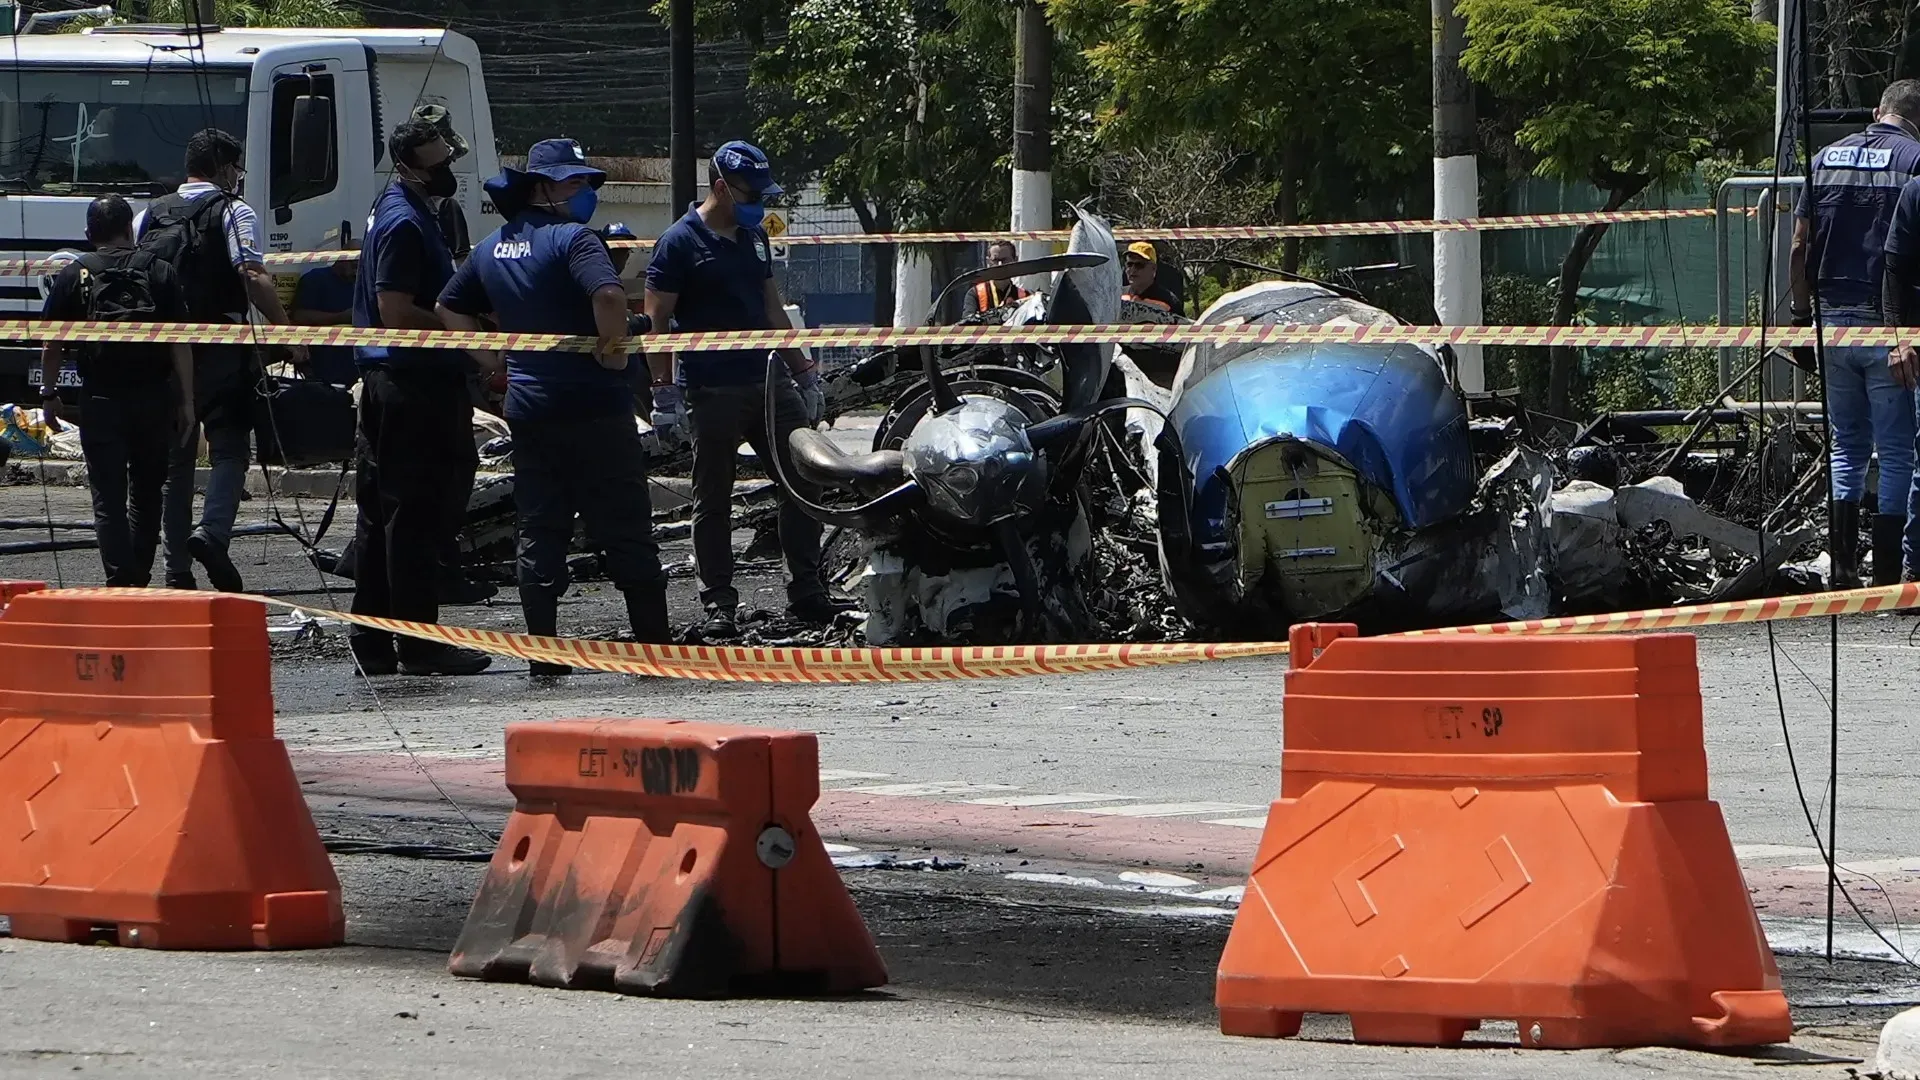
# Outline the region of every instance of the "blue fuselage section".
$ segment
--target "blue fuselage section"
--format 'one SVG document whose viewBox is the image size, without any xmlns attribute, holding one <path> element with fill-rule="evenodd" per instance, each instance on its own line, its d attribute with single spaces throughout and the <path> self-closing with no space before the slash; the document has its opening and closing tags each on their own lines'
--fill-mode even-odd
<svg viewBox="0 0 1920 1080">
<path fill-rule="evenodd" d="M 1417 530 L 1443 521 L 1465 510 L 1473 498 L 1475 477 L 1464 407 L 1432 356 L 1416 347 L 1322 344 L 1266 346 L 1244 350 L 1184 389 L 1170 414 L 1194 483 L 1189 526 L 1198 550 L 1220 552 L 1229 541 L 1228 504 L 1234 493 L 1227 469 L 1245 451 L 1277 438 L 1294 437 L 1338 454 L 1367 483 L 1390 496 L 1405 525 Z"/>
</svg>

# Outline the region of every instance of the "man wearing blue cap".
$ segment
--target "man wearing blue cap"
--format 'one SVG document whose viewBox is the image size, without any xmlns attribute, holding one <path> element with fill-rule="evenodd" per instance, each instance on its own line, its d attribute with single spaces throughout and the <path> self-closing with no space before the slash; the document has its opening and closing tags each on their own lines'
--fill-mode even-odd
<svg viewBox="0 0 1920 1080">
<path fill-rule="evenodd" d="M 599 338 L 594 353 L 513 349 L 505 355 L 509 383 L 503 411 L 513 437 L 520 598 L 530 634 L 556 636 L 558 604 L 568 585 L 567 562 L 576 513 L 583 518 L 589 540 L 602 552 L 610 579 L 624 595 L 635 639 L 647 643 L 669 642 L 665 578 L 653 539 L 650 499 L 628 375 L 626 296 L 603 240 L 589 228 L 605 173 L 589 166 L 579 144 L 556 138 L 532 146 L 525 172 L 508 168 L 484 186 L 497 207 L 511 207 L 509 223 L 482 240 L 440 295 L 439 315 L 452 330 L 477 331 L 480 315 L 492 314 L 502 332 L 559 334 Z M 534 676 L 567 674 L 566 666 L 534 663 Z"/>
<path fill-rule="evenodd" d="M 684 389 L 693 447 L 693 542 L 706 618 L 700 630 L 704 639 L 734 635 L 739 598 L 733 584 L 731 499 L 738 445 L 744 438 L 764 462 L 777 452 L 789 477 L 795 476 L 788 449 L 789 434 L 820 419 L 820 380 L 811 360 L 795 349 L 781 350 L 788 376 L 776 383 L 775 430 L 769 434 L 764 420 L 767 353 L 750 349 L 681 355 L 677 382 Z M 789 325 L 773 275 L 770 241 L 761 226 L 767 199 L 784 193 L 773 179 L 765 153 L 750 144 L 734 140 L 713 155 L 709 195 L 660 236 L 648 268 L 646 305 L 653 332 L 763 330 Z M 802 621 L 824 625 L 844 606 L 830 599 L 821 570 L 821 526 L 792 503 L 782 501 L 778 533 L 789 571 L 789 612 Z M 668 381 L 668 354 L 650 355 L 656 385 Z"/>
<path fill-rule="evenodd" d="M 354 613 L 419 622 L 438 622 L 441 553 L 452 546 L 460 522 L 449 513 L 449 491 L 470 492 L 477 456 L 472 438 L 468 361 L 459 350 L 361 345 L 354 350 L 362 381 L 357 461 Z M 394 178 L 376 202 L 362 246 L 361 267 L 354 283 L 353 322 L 358 327 L 416 330 L 442 329 L 433 307 L 455 268 L 432 201 L 458 190 L 451 163 L 456 153 L 443 132 L 427 120 L 411 119 L 396 126 L 387 144 L 395 169 Z M 356 626 L 349 636 L 355 659 L 367 674 L 477 674 L 490 666 L 487 654 L 414 638 L 395 639 L 388 632 Z"/>
</svg>

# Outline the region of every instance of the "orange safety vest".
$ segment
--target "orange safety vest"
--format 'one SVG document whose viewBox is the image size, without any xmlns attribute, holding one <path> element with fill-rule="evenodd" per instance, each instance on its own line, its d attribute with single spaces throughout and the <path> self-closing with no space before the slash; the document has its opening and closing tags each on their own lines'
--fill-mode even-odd
<svg viewBox="0 0 1920 1080">
<path fill-rule="evenodd" d="M 981 311 L 987 311 L 1004 303 L 1006 299 L 994 299 L 997 289 L 990 290 L 989 286 L 994 283 L 982 281 L 976 284 L 975 293 Z M 1023 299 L 1029 295 L 1029 291 L 1015 285 L 1010 299 Z"/>
</svg>

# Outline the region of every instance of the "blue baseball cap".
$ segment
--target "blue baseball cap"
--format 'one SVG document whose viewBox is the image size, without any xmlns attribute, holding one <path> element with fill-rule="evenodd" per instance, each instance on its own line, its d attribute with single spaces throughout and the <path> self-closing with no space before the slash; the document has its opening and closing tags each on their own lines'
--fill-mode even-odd
<svg viewBox="0 0 1920 1080">
<path fill-rule="evenodd" d="M 759 197 L 784 195 L 784 189 L 774 182 L 768 158 L 760 149 L 745 141 L 735 140 L 724 144 L 713 156 L 711 163 L 714 171 L 724 176 L 742 181 Z"/>
<path fill-rule="evenodd" d="M 600 231 L 604 240 L 635 240 L 638 236 L 623 222 L 615 222 L 609 224 Z"/>
<path fill-rule="evenodd" d="M 606 179 L 605 173 L 588 165 L 583 148 L 573 139 L 550 139 L 536 143 L 529 150 L 526 172 L 549 180 L 558 182 L 584 176 L 590 179 L 593 187 L 598 188 Z"/>
<path fill-rule="evenodd" d="M 579 177 L 587 177 L 594 188 L 600 187 L 606 179 L 605 173 L 588 165 L 584 151 L 574 139 L 550 139 L 536 143 L 529 149 L 526 168 L 521 170 L 503 166 L 501 176 L 503 187 L 513 187 L 535 177 L 560 182 Z"/>
<path fill-rule="evenodd" d="M 503 165 L 499 174 L 483 183 L 483 190 L 493 201 L 496 209 L 502 216 L 510 218 L 523 209 L 534 180 L 538 178 L 559 182 L 578 177 L 587 177 L 592 187 L 597 189 L 606 181 L 606 173 L 587 165 L 584 151 L 574 139 L 550 139 L 536 143 L 529 149 L 527 167 L 523 170 Z"/>
</svg>

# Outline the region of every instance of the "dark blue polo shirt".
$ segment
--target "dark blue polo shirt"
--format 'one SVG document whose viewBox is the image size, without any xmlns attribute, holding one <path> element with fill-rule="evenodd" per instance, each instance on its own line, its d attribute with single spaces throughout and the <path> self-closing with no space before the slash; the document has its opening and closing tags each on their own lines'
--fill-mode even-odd
<svg viewBox="0 0 1920 1080">
<path fill-rule="evenodd" d="M 424 201 L 396 180 L 377 199 L 361 251 L 361 264 L 354 285 L 353 311 L 355 327 L 382 328 L 376 295 L 382 291 L 408 293 L 417 307 L 429 312 L 454 272 L 452 260 L 435 215 Z M 378 346 L 357 346 L 356 361 L 362 368 L 377 365 L 459 367 L 466 361 L 460 350 Z"/>
<path fill-rule="evenodd" d="M 439 302 L 454 312 L 471 316 L 493 314 L 502 332 L 598 336 L 590 297 L 601 288 L 620 284 L 604 242 L 586 227 L 538 210 L 526 210 L 479 243 L 440 295 Z M 509 385 L 503 411 L 509 420 L 566 418 L 633 411 L 633 401 L 628 372 L 605 369 L 588 353 L 556 351 L 507 351 Z"/>
<path fill-rule="evenodd" d="M 1878 313 L 1886 240 L 1903 187 L 1920 172 L 1920 144 L 1900 127 L 1876 122 L 1860 133 L 1846 137 L 1820 151 L 1814 163 L 1811 189 L 1803 191 L 1795 214 L 1812 222 L 1808 269 L 1824 311 Z"/>
<path fill-rule="evenodd" d="M 773 276 L 770 242 L 763 230 L 740 227 L 736 241 L 724 238 L 708 227 L 695 208 L 690 210 L 658 239 L 647 272 L 647 287 L 653 291 L 678 295 L 670 331 L 769 330 L 764 283 Z M 758 384 L 766 378 L 767 349 L 681 353 L 679 381 L 688 388 Z"/>
<path fill-rule="evenodd" d="M 357 279 L 344 278 L 331 267 L 323 266 L 306 272 L 299 278 L 292 307 L 297 310 L 309 310 L 332 314 L 353 311 Z M 313 346 L 309 348 L 311 372 L 322 381 L 339 385 L 351 385 L 358 377 L 355 348 L 347 346 Z"/>
</svg>

